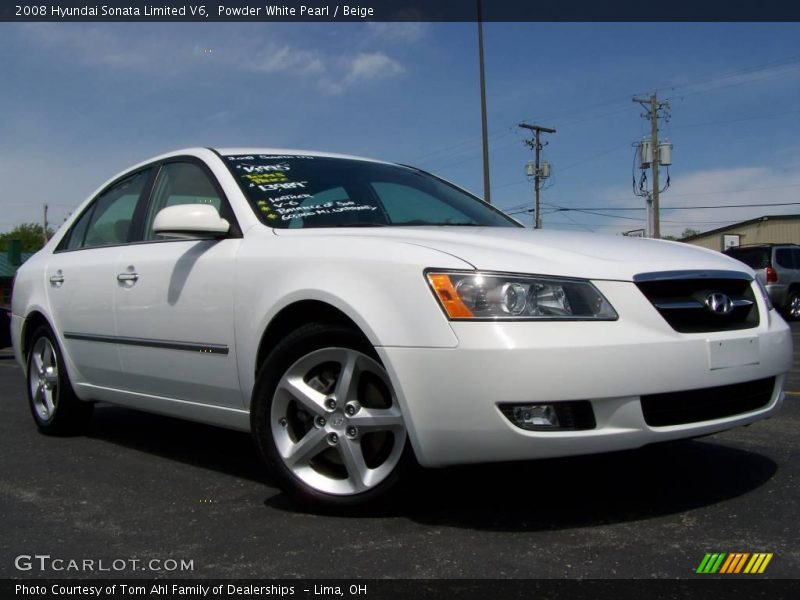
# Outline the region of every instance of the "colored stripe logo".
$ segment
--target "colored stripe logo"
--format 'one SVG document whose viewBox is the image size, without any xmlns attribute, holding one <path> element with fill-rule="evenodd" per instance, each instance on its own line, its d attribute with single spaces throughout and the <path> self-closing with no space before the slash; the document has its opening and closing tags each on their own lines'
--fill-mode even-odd
<svg viewBox="0 0 800 600">
<path fill-rule="evenodd" d="M 702 574 L 738 574 L 742 573 L 749 574 L 763 574 L 772 558 L 774 553 L 706 553 L 703 559 L 697 568 L 695 573 Z"/>
</svg>

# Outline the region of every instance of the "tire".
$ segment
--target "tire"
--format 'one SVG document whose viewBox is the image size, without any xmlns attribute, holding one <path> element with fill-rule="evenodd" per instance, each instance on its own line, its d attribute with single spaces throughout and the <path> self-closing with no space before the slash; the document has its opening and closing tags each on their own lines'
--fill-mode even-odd
<svg viewBox="0 0 800 600">
<path fill-rule="evenodd" d="M 787 320 L 792 321 L 800 320 L 800 292 L 794 291 L 790 292 L 786 302 L 784 314 L 786 315 Z"/>
<path fill-rule="evenodd" d="M 87 423 L 93 409 L 93 403 L 84 402 L 77 398 L 70 383 L 61 350 L 50 328 L 42 325 L 33 334 L 27 359 L 27 390 L 30 408 L 38 429 L 43 433 L 50 435 L 66 435 L 80 432 Z"/>
<path fill-rule="evenodd" d="M 310 324 L 297 329 L 278 344 L 266 359 L 257 376 L 251 411 L 252 429 L 256 445 L 279 485 L 295 502 L 310 508 L 339 512 L 372 505 L 398 485 L 404 473 L 415 463 L 407 436 L 405 423 L 389 378 L 374 349 L 360 334 L 342 326 Z"/>
</svg>

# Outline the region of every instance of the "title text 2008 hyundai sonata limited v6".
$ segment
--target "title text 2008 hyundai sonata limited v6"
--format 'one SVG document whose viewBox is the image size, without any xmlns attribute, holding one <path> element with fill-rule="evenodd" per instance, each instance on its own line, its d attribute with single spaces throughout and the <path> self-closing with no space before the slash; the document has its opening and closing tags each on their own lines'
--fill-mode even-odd
<svg viewBox="0 0 800 600">
<path fill-rule="evenodd" d="M 679 243 L 528 230 L 496 209 L 444 180 L 410 167 L 339 155 L 268 149 L 195 149 L 165 154 L 131 168 L 106 183 L 74 213 L 49 243 L 19 270 L 13 295 L 12 333 L 17 360 L 24 365 L 32 415 L 43 433 L 61 433 L 78 427 L 98 400 L 251 432 L 276 481 L 294 498 L 320 506 L 350 506 L 374 500 L 391 489 L 409 463 L 435 466 L 597 453 L 713 433 L 772 415 L 783 400 L 782 382 L 791 360 L 791 334 L 746 265 L 720 254 Z"/>
</svg>

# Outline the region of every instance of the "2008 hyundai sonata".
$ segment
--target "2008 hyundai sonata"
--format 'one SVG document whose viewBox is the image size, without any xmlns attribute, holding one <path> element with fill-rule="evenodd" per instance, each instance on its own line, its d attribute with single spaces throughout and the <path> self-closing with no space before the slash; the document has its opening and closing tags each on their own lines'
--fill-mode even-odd
<svg viewBox="0 0 800 600">
<path fill-rule="evenodd" d="M 25 368 L 31 411 L 40 431 L 54 434 L 76 429 L 89 417 L 94 402 L 101 401 L 251 432 L 274 477 L 291 497 L 320 506 L 343 507 L 374 500 L 394 487 L 408 463 L 434 466 L 597 453 L 720 431 L 772 415 L 783 401 L 783 374 L 791 367 L 791 336 L 747 266 L 718 253 L 670 242 L 530 230 L 456 186 L 415 168 L 338 155 L 267 149 L 196 149 L 157 156 L 114 177 L 80 206 L 49 243 L 19 270 L 13 294 L 12 335 L 17 359 Z"/>
</svg>

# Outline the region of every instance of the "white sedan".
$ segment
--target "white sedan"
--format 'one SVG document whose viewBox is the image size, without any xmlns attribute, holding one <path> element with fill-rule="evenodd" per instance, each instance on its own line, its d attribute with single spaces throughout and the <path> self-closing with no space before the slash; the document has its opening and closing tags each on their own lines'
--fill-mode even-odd
<svg viewBox="0 0 800 600">
<path fill-rule="evenodd" d="M 24 366 L 32 415 L 42 433 L 72 432 L 85 423 L 95 402 L 105 402 L 251 432 L 280 487 L 297 500 L 320 507 L 352 507 L 385 495 L 415 461 L 426 467 L 607 452 L 720 431 L 771 416 L 783 401 L 783 375 L 791 368 L 792 336 L 746 265 L 720 254 L 679 243 L 528 230 L 496 209 L 450 183 L 411 167 L 345 156 L 289 150 L 195 148 L 162 155 L 135 166 L 109 180 L 79 207 L 48 244 L 19 269 L 13 294 L 11 333 L 17 360 Z"/>
</svg>

